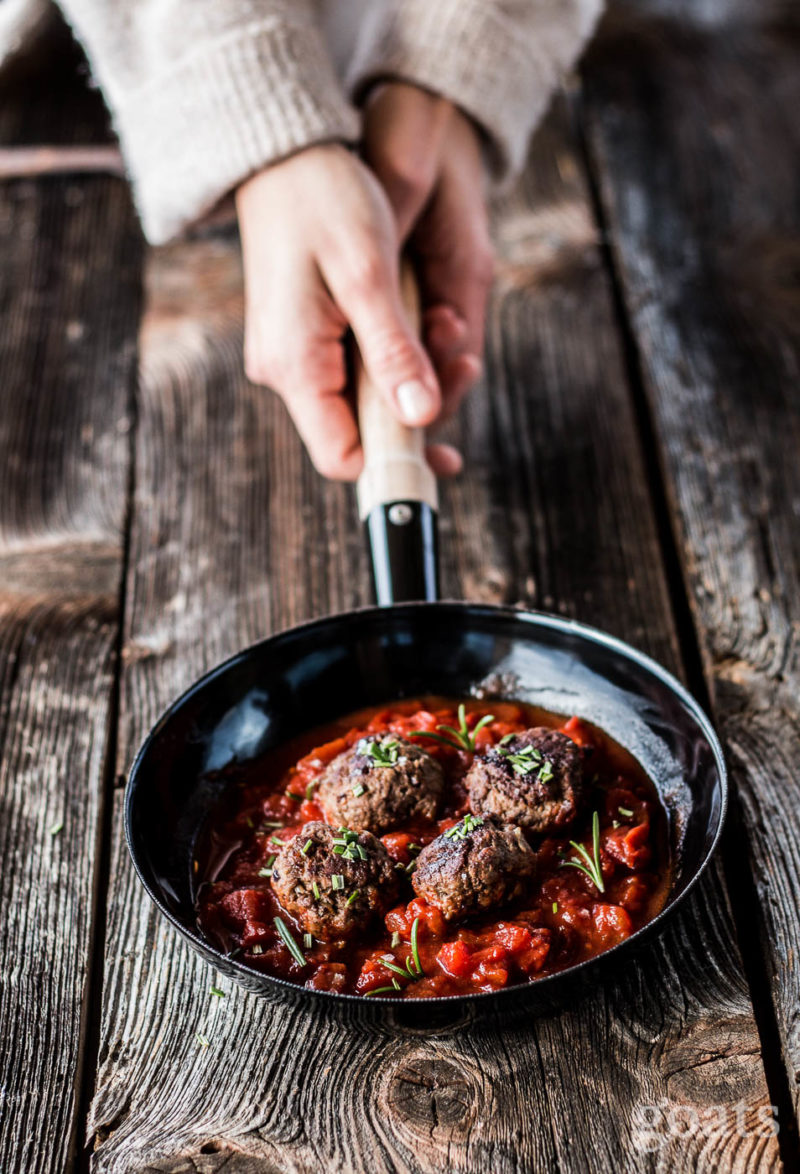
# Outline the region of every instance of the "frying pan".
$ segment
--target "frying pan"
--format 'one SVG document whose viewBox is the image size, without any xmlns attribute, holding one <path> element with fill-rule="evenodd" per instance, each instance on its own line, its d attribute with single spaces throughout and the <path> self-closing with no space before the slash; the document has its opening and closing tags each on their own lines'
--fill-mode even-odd
<svg viewBox="0 0 800 1174">
<path fill-rule="evenodd" d="M 600 630 L 552 615 L 513 608 L 438 601 L 436 481 L 424 457 L 424 435 L 398 423 L 362 369 L 358 375 L 359 422 L 366 461 L 357 496 L 371 556 L 377 606 L 323 618 L 280 633 L 239 653 L 200 679 L 165 711 L 139 751 L 129 776 L 125 802 L 125 834 L 136 871 L 152 900 L 195 950 L 219 970 L 251 991 L 279 1000 L 318 1001 L 347 1010 L 348 1016 L 434 1022 L 448 1004 L 449 1011 L 549 1006 L 623 961 L 675 913 L 702 874 L 718 841 L 727 805 L 727 776 L 722 751 L 709 719 L 679 681 L 650 658 Z M 192 863 L 230 786 L 225 768 L 246 763 L 303 732 L 364 707 L 427 694 L 513 699 L 593 721 L 632 753 L 654 781 L 667 813 L 674 874 L 665 907 L 648 925 L 603 954 L 554 975 L 490 993 L 417 1000 L 358 996 L 311 990 L 250 969 L 203 937 L 194 917 L 198 882 Z M 404 293 L 410 314 L 417 315 L 413 281 L 405 272 Z"/>
</svg>

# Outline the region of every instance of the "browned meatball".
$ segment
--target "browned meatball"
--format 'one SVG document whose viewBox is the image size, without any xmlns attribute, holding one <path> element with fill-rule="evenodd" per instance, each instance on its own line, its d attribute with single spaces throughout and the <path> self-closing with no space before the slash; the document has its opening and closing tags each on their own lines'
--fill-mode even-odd
<svg viewBox="0 0 800 1174">
<path fill-rule="evenodd" d="M 397 872 L 382 843 L 369 832 L 356 833 L 346 829 L 336 831 L 321 821 L 306 823 L 279 853 L 272 869 L 271 884 L 283 909 L 294 917 L 303 930 L 324 941 L 344 936 L 367 925 L 375 915 L 385 913 L 397 897 Z"/>
<path fill-rule="evenodd" d="M 476 755 L 465 779 L 473 812 L 482 816 L 491 815 L 501 820 L 541 833 L 559 829 L 570 823 L 578 812 L 583 796 L 583 752 L 571 739 L 557 731 L 542 726 L 506 738 L 498 745 Z"/>
<path fill-rule="evenodd" d="M 415 892 L 440 910 L 448 921 L 483 911 L 522 895 L 526 882 L 535 871 L 535 857 L 520 828 L 499 825 L 494 819 L 485 819 L 467 814 L 460 822 L 426 846 L 418 856 L 412 882 Z"/>
<path fill-rule="evenodd" d="M 438 810 L 444 786 L 442 769 L 434 757 L 419 746 L 391 735 L 365 737 L 332 761 L 320 777 L 315 796 L 330 823 L 381 834 L 411 820 L 433 820 Z"/>
</svg>

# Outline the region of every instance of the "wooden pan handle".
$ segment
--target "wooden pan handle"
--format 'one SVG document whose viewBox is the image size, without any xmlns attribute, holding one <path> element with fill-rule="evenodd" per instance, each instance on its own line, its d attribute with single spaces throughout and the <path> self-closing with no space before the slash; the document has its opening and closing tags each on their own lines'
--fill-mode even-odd
<svg viewBox="0 0 800 1174">
<path fill-rule="evenodd" d="M 364 454 L 364 468 L 357 484 L 359 515 L 364 523 L 372 565 L 376 599 L 382 606 L 400 602 L 437 599 L 439 591 L 437 521 L 438 496 L 436 478 L 425 458 L 425 435 L 423 429 L 406 427 L 397 419 L 381 393 L 371 380 L 359 358 L 356 373 L 358 420 Z M 401 287 L 404 306 L 416 332 L 420 330 L 420 303 L 416 279 L 410 263 L 404 260 L 401 271 Z"/>
<path fill-rule="evenodd" d="M 356 376 L 358 421 L 364 455 L 364 468 L 357 485 L 359 515 L 364 521 L 376 506 L 400 502 L 423 502 L 435 510 L 439 507 L 436 478 L 425 458 L 425 433 L 423 428 L 411 428 L 401 423 L 392 411 L 383 395 L 371 380 L 362 362 L 358 358 Z M 401 271 L 401 289 L 405 310 L 417 334 L 420 328 L 420 302 L 416 278 L 410 263 L 404 259 Z"/>
</svg>

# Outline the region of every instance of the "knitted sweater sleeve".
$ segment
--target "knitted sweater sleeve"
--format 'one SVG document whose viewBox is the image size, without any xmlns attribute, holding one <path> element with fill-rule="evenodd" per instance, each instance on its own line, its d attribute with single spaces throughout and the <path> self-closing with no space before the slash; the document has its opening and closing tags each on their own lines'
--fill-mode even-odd
<svg viewBox="0 0 800 1174">
<path fill-rule="evenodd" d="M 461 107 L 485 132 L 491 171 L 498 182 L 516 173 L 523 165 L 529 136 L 545 110 L 553 90 L 577 58 L 604 4 L 601 0 L 390 0 L 371 24 L 369 35 L 361 37 L 346 81 L 357 102 L 376 81 L 391 79 L 407 81 L 444 95 Z"/>
<path fill-rule="evenodd" d="M 314 142 L 357 141 L 361 122 L 336 77 L 315 18 L 313 0 L 67 0 L 59 2 L 87 51 L 94 75 L 102 87 L 114 119 L 146 235 L 154 244 L 168 239 L 206 211 L 247 175 Z"/>
</svg>

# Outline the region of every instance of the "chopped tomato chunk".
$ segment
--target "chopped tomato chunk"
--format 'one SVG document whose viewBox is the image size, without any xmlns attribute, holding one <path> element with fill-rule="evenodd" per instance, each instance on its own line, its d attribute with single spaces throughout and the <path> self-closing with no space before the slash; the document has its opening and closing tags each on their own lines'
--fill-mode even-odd
<svg viewBox="0 0 800 1174">
<path fill-rule="evenodd" d="M 651 850 L 649 844 L 649 824 L 640 824 L 632 827 L 626 826 L 608 830 L 603 837 L 603 849 L 613 858 L 632 870 L 646 867 L 651 857 Z"/>
<path fill-rule="evenodd" d="M 463 977 L 471 972 L 473 963 L 471 950 L 463 941 L 458 940 L 444 944 L 437 954 L 437 960 L 443 969 L 455 977 Z"/>
<path fill-rule="evenodd" d="M 323 963 L 316 969 L 314 973 L 305 983 L 306 988 L 327 991 L 343 991 L 347 983 L 347 969 L 344 964 L 334 963 Z"/>
<path fill-rule="evenodd" d="M 438 909 L 421 898 L 415 898 L 408 904 L 408 913 L 412 926 L 415 919 L 419 918 L 420 928 L 435 936 L 442 936 L 446 930 L 446 923 L 442 913 Z"/>
<path fill-rule="evenodd" d="M 507 950 L 513 954 L 529 949 L 532 943 L 532 936 L 530 930 L 526 927 L 510 923 L 500 922 L 495 933 L 496 940 Z"/>
<path fill-rule="evenodd" d="M 561 727 L 561 731 L 570 738 L 573 742 L 582 747 L 593 746 L 594 743 L 590 727 L 578 717 L 573 716 Z"/>
<path fill-rule="evenodd" d="M 393 860 L 405 864 L 411 863 L 412 855 L 409 847 L 416 842 L 413 835 L 402 832 L 392 832 L 380 837 L 389 855 Z"/>
<path fill-rule="evenodd" d="M 600 904 L 595 904 L 592 911 L 592 917 L 594 928 L 593 936 L 596 943 L 607 949 L 628 937 L 632 931 L 632 924 L 629 914 L 620 905 Z"/>
</svg>

